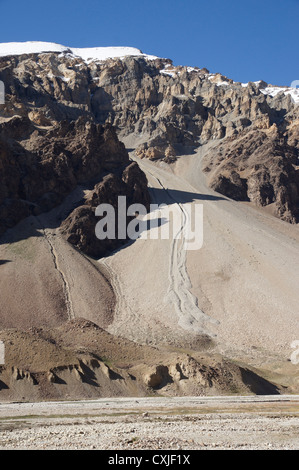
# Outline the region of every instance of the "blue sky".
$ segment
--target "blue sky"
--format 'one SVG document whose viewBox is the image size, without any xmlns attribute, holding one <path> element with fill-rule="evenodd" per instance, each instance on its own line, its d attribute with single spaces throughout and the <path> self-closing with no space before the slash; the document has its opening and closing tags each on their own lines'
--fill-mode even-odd
<svg viewBox="0 0 299 470">
<path fill-rule="evenodd" d="M 0 0 L 1 16 L 0 42 L 24 41 L 29 40 L 56 42 L 67 46 L 80 47 L 105 46 L 131 46 L 136 47 L 147 53 L 172 59 L 175 65 L 185 65 L 206 67 L 212 72 L 219 72 L 237 81 L 246 82 L 262 79 L 275 85 L 290 85 L 293 80 L 299 80 L 299 0 L 254 0 L 248 1 L 238 0 L 158 0 L 144 1 L 130 0 L 80 0 L 37 0 L 23 1 Z"/>
</svg>

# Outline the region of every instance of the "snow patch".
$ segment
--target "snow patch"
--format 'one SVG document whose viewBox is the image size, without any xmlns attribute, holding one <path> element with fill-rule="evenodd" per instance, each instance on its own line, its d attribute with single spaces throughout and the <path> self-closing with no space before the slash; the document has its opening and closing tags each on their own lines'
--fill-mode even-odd
<svg viewBox="0 0 299 470">
<path fill-rule="evenodd" d="M 0 43 L 0 55 L 1 57 L 5 56 L 37 53 L 48 52 L 70 52 L 69 48 L 58 44 L 45 42 L 27 41 L 29 42 L 20 42 Z"/>
<path fill-rule="evenodd" d="M 161 74 L 170 76 L 174 78 L 176 75 L 176 73 L 175 72 L 169 71 L 165 69 L 161 70 L 160 71 Z"/>
<path fill-rule="evenodd" d="M 276 97 L 279 93 L 283 93 L 286 95 L 290 95 L 294 103 L 297 104 L 299 103 L 299 89 L 290 87 L 285 87 L 269 86 L 260 90 L 264 95 L 268 95 L 272 97 Z"/>
<path fill-rule="evenodd" d="M 52 78 L 58 79 L 58 78 L 67 83 L 72 79 L 70 77 L 66 77 L 61 75 L 57 76 L 55 76 L 51 73 L 48 73 L 47 76 L 49 78 L 52 80 L 54 79 Z"/>
<path fill-rule="evenodd" d="M 261 82 L 261 80 L 253 82 L 250 82 L 256 85 L 257 87 Z M 247 83 L 241 83 L 241 86 L 244 87 L 248 87 L 249 83 L 249 82 Z M 234 83 L 236 83 L 235 81 Z"/>
<path fill-rule="evenodd" d="M 151 55 L 143 54 L 139 49 L 131 47 L 104 47 L 82 48 L 73 48 L 54 43 L 30 41 L 26 42 L 22 42 L 0 43 L 0 57 L 15 55 L 38 53 L 58 52 L 62 55 L 78 56 L 87 62 L 98 61 L 104 61 L 110 58 L 123 58 L 129 56 L 138 56 L 143 57 L 149 60 L 154 60 L 158 57 Z"/>
<path fill-rule="evenodd" d="M 217 77 L 217 74 L 212 73 L 207 75 L 207 79 L 217 86 L 227 86 L 231 84 L 231 83 L 222 79 Z"/>
</svg>

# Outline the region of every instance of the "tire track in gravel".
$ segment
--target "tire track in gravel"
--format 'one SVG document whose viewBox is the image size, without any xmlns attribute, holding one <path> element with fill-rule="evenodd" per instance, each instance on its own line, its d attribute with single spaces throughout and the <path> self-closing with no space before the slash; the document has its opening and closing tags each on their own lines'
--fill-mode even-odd
<svg viewBox="0 0 299 470">
<path fill-rule="evenodd" d="M 187 258 L 187 253 L 185 248 L 187 240 L 187 230 L 191 223 L 189 212 L 185 209 L 184 204 L 176 200 L 162 181 L 149 170 L 147 166 L 142 165 L 142 162 L 138 162 L 144 172 L 151 175 L 173 203 L 175 208 L 179 211 L 179 218 L 180 222 L 177 232 L 172 235 L 169 263 L 169 287 L 165 302 L 171 301 L 174 306 L 179 319 L 178 323 L 183 329 L 202 334 L 208 334 L 211 336 L 216 336 L 207 331 L 206 323 L 219 324 L 219 322 L 205 314 L 198 306 L 198 298 L 189 291 L 192 287 L 186 264 Z"/>
</svg>

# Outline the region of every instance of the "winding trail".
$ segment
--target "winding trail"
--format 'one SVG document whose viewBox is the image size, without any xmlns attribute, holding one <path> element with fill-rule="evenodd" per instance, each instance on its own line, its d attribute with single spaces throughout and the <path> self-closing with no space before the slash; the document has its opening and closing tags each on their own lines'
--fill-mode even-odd
<svg viewBox="0 0 299 470">
<path fill-rule="evenodd" d="M 64 272 L 60 267 L 58 259 L 58 256 L 53 243 L 52 240 L 53 235 L 51 231 L 43 227 L 42 230 L 46 241 L 49 246 L 55 269 L 57 270 L 61 278 L 63 286 L 63 290 L 64 294 L 68 320 L 71 320 L 75 318 L 71 297 L 70 293 L 70 289 L 67 277 Z"/>
</svg>

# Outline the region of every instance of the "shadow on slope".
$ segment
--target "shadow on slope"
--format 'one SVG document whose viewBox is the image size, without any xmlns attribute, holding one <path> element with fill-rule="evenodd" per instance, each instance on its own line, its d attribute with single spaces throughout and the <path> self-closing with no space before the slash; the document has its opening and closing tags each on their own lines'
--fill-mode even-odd
<svg viewBox="0 0 299 470">
<path fill-rule="evenodd" d="M 43 237 L 46 229 L 57 229 L 74 209 L 82 204 L 84 192 L 82 187 L 78 187 L 75 191 L 65 198 L 64 202 L 59 206 L 46 213 L 41 214 L 38 216 L 30 216 L 22 220 L 14 227 L 6 231 L 0 238 L 0 244 L 13 244 L 31 237 Z M 170 189 L 165 189 L 149 188 L 151 199 L 151 204 L 164 204 L 169 205 L 190 203 L 196 201 L 214 201 L 225 200 L 224 197 Z M 159 217 L 150 221 L 140 223 L 140 233 L 150 230 L 153 227 L 160 227 L 168 222 L 164 217 Z M 107 254 L 118 251 L 135 242 L 135 240 L 120 240 L 119 248 L 107 250 Z M 100 219 L 95 218 L 95 228 L 96 224 Z M 2 260 L 1 265 L 7 260 Z"/>
<path fill-rule="evenodd" d="M 274 384 L 268 381 L 262 377 L 258 375 L 251 370 L 242 368 L 240 368 L 242 379 L 244 383 L 254 394 L 259 395 L 279 395 L 280 391 L 278 387 Z"/>
</svg>

